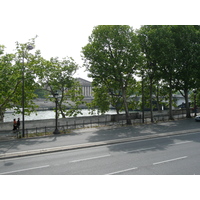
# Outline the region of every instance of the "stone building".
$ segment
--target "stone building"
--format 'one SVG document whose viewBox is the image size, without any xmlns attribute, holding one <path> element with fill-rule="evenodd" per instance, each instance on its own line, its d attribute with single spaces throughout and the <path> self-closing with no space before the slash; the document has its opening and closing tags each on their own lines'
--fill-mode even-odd
<svg viewBox="0 0 200 200">
<path fill-rule="evenodd" d="M 92 86 L 91 82 L 81 78 L 77 78 L 77 79 L 82 87 L 82 95 L 86 98 L 93 98 L 92 93 Z"/>
</svg>

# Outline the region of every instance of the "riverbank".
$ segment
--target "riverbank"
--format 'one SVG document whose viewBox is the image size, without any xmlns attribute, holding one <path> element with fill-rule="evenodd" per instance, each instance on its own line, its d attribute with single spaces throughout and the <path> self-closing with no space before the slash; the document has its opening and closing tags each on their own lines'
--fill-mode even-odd
<svg viewBox="0 0 200 200">
<path fill-rule="evenodd" d="M 112 113 L 110 113 L 102 115 L 90 115 L 88 112 L 88 116 L 84 115 L 75 117 L 59 118 L 58 121 L 58 125 L 61 126 L 71 125 L 78 124 L 94 123 L 98 123 L 102 120 L 107 122 L 112 121 L 125 120 L 126 118 L 124 113 L 121 113 L 119 117 L 118 118 L 114 110 L 113 109 Z M 43 113 L 43 118 L 42 116 L 40 120 L 36 114 L 37 118 L 29 120 L 27 115 L 26 117 L 25 115 L 25 120 L 26 128 L 36 128 L 44 127 L 55 126 L 55 112 L 53 111 L 39 111 Z M 160 112 L 154 111 L 153 116 L 154 114 L 154 120 L 156 121 L 163 120 L 163 121 L 167 119 L 168 117 L 168 110 Z M 12 130 L 13 121 L 11 119 L 11 121 L 0 123 L 0 130 Z M 131 112 L 130 115 L 131 115 L 131 119 L 138 119 L 141 121 L 142 112 Z M 178 116 L 178 118 L 180 118 L 184 116 L 186 112 L 185 110 L 174 110 L 172 114 Z M 145 119 L 149 118 L 150 120 L 150 112 L 145 112 Z M 52 116 L 47 116 L 47 112 L 51 112 L 53 118 L 49 118 Z M 12 117 L 13 119 L 13 115 L 11 115 Z M 17 118 L 17 116 L 14 117 Z"/>
<path fill-rule="evenodd" d="M 115 114 L 106 114 L 102 115 L 82 116 L 77 117 L 59 118 L 58 121 L 58 126 L 66 126 L 87 124 L 96 123 L 105 123 L 113 121 L 116 121 L 117 115 Z M 39 128 L 44 127 L 55 127 L 55 115 L 54 118 L 50 119 L 44 119 L 46 118 L 34 120 L 26 120 L 25 123 L 25 128 L 28 129 Z M 3 122 L 5 123 L 0 123 L 0 129 L 1 131 L 6 130 L 4 131 L 11 130 L 12 130 L 13 122 Z M 135 112 L 130 114 L 131 118 L 134 119 L 141 118 L 138 112 Z M 125 120 L 126 117 L 125 114 L 120 114 L 118 118 L 120 120 Z M 47 111 L 42 111 L 45 112 Z"/>
<path fill-rule="evenodd" d="M 124 126 L 126 123 L 126 118 L 125 114 L 122 114 L 118 116 L 116 115 L 105 115 L 82 117 L 67 118 L 63 119 L 58 119 L 58 127 L 59 131 L 63 134 L 70 134 L 72 130 L 98 127 L 111 126 Z M 52 119 L 48 120 L 44 120 L 26 121 L 25 124 L 25 137 L 29 137 L 42 136 L 51 135 L 55 129 L 55 119 Z M 12 124 L 13 123 L 10 122 L 6 123 L 0 124 L 0 139 L 13 138 L 20 137 L 20 132 L 13 132 L 12 129 Z M 132 113 L 131 116 L 131 121 L 132 125 L 151 124 L 151 119 L 149 114 L 151 113 L 147 112 L 145 115 L 144 123 L 142 122 L 141 113 Z M 160 122 L 164 122 L 169 121 L 169 117 L 167 111 L 161 113 L 155 112 L 154 113 L 154 124 Z M 186 114 L 185 114 L 178 112 L 174 112 L 174 121 L 182 119 L 186 117 Z M 7 128 L 6 129 L 8 130 L 1 130 L 3 129 Z"/>
</svg>

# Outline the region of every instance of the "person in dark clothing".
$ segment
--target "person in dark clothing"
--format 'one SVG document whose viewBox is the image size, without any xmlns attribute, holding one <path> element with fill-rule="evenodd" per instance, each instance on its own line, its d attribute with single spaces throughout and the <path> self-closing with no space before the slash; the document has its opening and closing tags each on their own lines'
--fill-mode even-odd
<svg viewBox="0 0 200 200">
<path fill-rule="evenodd" d="M 17 128 L 19 131 L 20 127 L 20 118 L 18 118 L 17 123 Z"/>
<path fill-rule="evenodd" d="M 15 118 L 13 121 L 13 130 L 16 130 L 17 128 L 17 122 Z"/>
</svg>

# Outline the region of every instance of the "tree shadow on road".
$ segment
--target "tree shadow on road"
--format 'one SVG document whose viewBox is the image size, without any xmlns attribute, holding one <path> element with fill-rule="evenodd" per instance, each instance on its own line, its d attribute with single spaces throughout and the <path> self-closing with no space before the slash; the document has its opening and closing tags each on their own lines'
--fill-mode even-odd
<svg viewBox="0 0 200 200">
<path fill-rule="evenodd" d="M 23 147 L 26 147 L 26 150 L 41 149 L 55 147 L 59 146 L 60 145 L 55 142 L 58 141 L 62 141 L 63 137 L 65 137 L 67 138 L 76 136 L 78 134 L 61 134 L 57 135 L 53 135 L 38 137 L 29 138 L 17 139 L 2 141 L 0 141 L 0 154 L 9 153 L 7 152 L 23 151 Z"/>
<path fill-rule="evenodd" d="M 111 140 L 129 138 L 140 136 L 144 136 L 164 133 L 168 133 L 180 131 L 184 131 L 192 133 L 193 132 L 198 130 L 199 128 L 199 132 L 200 134 L 200 123 L 195 122 L 194 119 L 185 119 L 183 120 L 178 120 L 166 122 L 162 122 L 154 124 L 148 124 L 133 126 L 115 127 L 110 127 L 110 128 L 106 130 L 100 129 L 93 134 L 92 136 L 88 138 L 88 142 L 98 142 L 100 141 Z M 180 137 L 176 136 L 178 137 L 169 137 L 165 138 L 165 142 L 163 142 L 159 139 L 150 139 L 148 143 L 145 144 L 145 149 L 141 142 L 122 143 L 121 144 L 113 145 L 108 146 L 109 150 L 115 152 L 119 152 L 119 151 L 132 153 L 140 151 L 141 152 L 149 151 L 164 150 L 178 141 L 176 140 L 188 141 L 189 136 L 184 136 Z M 197 136 L 192 138 L 196 142 L 200 142 L 200 140 L 199 135 L 195 135 Z"/>
</svg>

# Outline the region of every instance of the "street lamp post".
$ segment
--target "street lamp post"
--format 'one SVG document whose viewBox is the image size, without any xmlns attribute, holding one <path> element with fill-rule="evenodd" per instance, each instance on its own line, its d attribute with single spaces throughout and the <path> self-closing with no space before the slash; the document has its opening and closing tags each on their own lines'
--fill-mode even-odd
<svg viewBox="0 0 200 200">
<path fill-rule="evenodd" d="M 53 133 L 54 134 L 60 134 L 59 130 L 58 129 L 58 111 L 57 113 L 58 109 L 57 107 L 58 103 L 58 93 L 57 92 L 54 94 L 56 106 L 56 119 L 55 123 L 56 127 L 55 125 L 55 129 Z"/>
<path fill-rule="evenodd" d="M 27 45 L 26 48 L 23 52 L 23 59 L 22 74 L 22 137 L 25 137 L 25 90 L 24 92 L 25 88 L 25 80 L 24 76 L 25 66 L 24 62 L 25 56 L 25 50 L 31 50 L 33 49 L 33 46 L 29 45 Z"/>
</svg>

